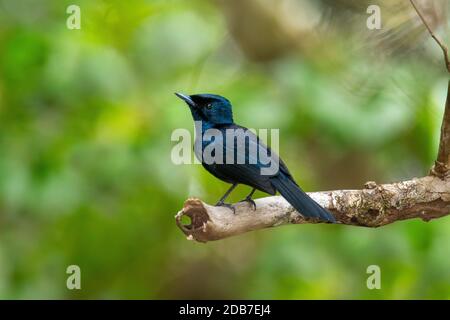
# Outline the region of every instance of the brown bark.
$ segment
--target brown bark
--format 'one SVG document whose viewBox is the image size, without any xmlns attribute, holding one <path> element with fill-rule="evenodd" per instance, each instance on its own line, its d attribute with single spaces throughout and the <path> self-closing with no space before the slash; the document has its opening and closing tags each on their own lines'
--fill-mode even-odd
<svg viewBox="0 0 450 320">
<path fill-rule="evenodd" d="M 363 190 L 342 190 L 308 193 L 311 197 L 334 214 L 339 224 L 369 227 L 378 227 L 401 220 L 417 218 L 427 221 L 450 214 L 450 181 L 431 176 L 396 183 L 379 185 L 373 182 L 368 182 Z M 211 206 L 198 199 L 193 198 L 186 201 L 183 208 L 176 216 L 176 223 L 189 239 L 204 242 L 221 239 L 255 230 L 289 224 L 319 223 L 319 221 L 309 220 L 298 214 L 285 199 L 279 196 L 256 199 L 256 211 L 247 203 L 239 203 L 235 205 L 235 214 L 229 208 Z M 186 226 L 181 222 L 182 216 L 188 216 L 192 222 Z"/>
<path fill-rule="evenodd" d="M 437 158 L 434 166 L 431 171 L 431 173 L 445 179 L 448 174 L 450 167 L 450 82 L 449 80 L 448 89 L 446 103 L 441 127 L 441 131 L 439 147 Z"/>
</svg>

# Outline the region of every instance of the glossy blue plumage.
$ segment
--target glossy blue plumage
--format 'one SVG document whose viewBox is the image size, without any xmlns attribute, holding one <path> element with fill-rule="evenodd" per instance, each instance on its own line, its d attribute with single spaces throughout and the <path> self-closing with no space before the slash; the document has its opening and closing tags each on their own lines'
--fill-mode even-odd
<svg viewBox="0 0 450 320">
<path fill-rule="evenodd" d="M 254 134 L 249 130 L 234 123 L 231 102 L 223 97 L 211 94 L 198 94 L 189 96 L 181 94 L 176 94 L 188 104 L 193 118 L 198 126 L 201 120 L 201 127 L 195 129 L 202 134 L 196 136 L 196 155 L 202 163 L 206 170 L 218 178 L 233 185 L 244 184 L 273 195 L 278 191 L 292 206 L 304 216 L 322 219 L 331 222 L 335 221 L 333 215 L 319 205 L 300 189 L 288 169 L 281 159 Z M 223 161 L 208 164 L 201 155 L 207 148 L 211 149 L 222 150 L 222 157 L 217 157 Z M 270 174 L 262 174 L 261 169 L 269 166 L 260 155 L 261 151 L 269 156 L 270 161 L 278 161 L 279 170 Z M 217 139 L 205 139 L 205 135 L 212 128 L 216 133 L 220 132 L 223 138 Z M 233 162 L 227 161 L 226 156 L 231 150 L 234 154 Z M 226 134 L 227 130 L 232 130 L 238 134 L 231 137 Z M 233 188 L 232 187 L 219 202 L 220 205 Z M 246 200 L 253 202 L 250 197 L 253 191 Z M 258 147 L 258 153 L 252 152 Z M 233 139 L 232 142 L 226 139 Z"/>
</svg>

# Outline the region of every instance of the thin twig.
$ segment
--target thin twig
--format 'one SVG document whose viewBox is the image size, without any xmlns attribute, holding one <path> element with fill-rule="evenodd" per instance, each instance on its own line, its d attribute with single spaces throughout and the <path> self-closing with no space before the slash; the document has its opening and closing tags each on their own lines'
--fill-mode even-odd
<svg viewBox="0 0 450 320">
<path fill-rule="evenodd" d="M 448 49 L 446 45 L 435 35 L 433 31 L 430 27 L 422 14 L 418 8 L 413 0 L 409 0 L 420 18 L 427 29 L 431 36 L 436 42 L 439 45 L 443 52 L 446 66 L 448 72 L 450 73 L 450 60 L 448 54 Z"/>
</svg>

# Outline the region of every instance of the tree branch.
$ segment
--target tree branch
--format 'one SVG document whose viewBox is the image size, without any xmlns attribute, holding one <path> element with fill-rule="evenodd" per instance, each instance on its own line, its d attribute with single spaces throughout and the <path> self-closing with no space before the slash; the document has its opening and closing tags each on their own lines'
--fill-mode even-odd
<svg viewBox="0 0 450 320">
<path fill-rule="evenodd" d="M 440 140 L 437 158 L 433 167 L 430 174 L 435 175 L 443 179 L 444 179 L 448 176 L 450 168 L 450 80 L 448 86 L 447 96 L 441 129 Z"/>
<path fill-rule="evenodd" d="M 366 183 L 365 188 L 360 190 L 342 190 L 308 193 L 312 198 L 335 215 L 337 222 L 341 224 L 370 227 L 378 227 L 401 220 L 417 218 L 427 221 L 450 214 L 450 81 L 449 83 L 437 158 L 429 176 L 390 184 L 377 184 L 373 182 Z M 177 225 L 189 239 L 204 242 L 221 239 L 255 230 L 289 224 L 319 223 L 319 221 L 303 218 L 283 197 L 276 196 L 256 199 L 256 211 L 247 203 L 239 203 L 235 205 L 235 215 L 229 208 L 211 206 L 195 198 L 188 199 L 185 203 L 182 210 L 175 216 Z M 410 1 L 432 37 L 442 49 L 447 69 L 450 73 L 450 65 L 447 48 L 433 32 L 414 2 Z M 191 221 L 186 225 L 181 221 L 186 215 Z"/>
<path fill-rule="evenodd" d="M 433 176 L 426 177 L 390 184 L 379 185 L 373 182 L 368 182 L 363 190 L 342 190 L 308 193 L 313 199 L 333 213 L 340 224 L 370 227 L 377 227 L 392 223 L 396 221 L 415 218 L 420 218 L 426 221 L 450 214 L 450 182 Z M 221 239 L 251 231 L 266 228 L 290 224 L 320 223 L 319 221 L 309 220 L 298 214 L 296 210 L 283 198 L 278 196 L 255 199 L 256 205 L 256 211 L 247 203 L 239 203 L 235 205 L 236 210 L 235 215 L 229 208 L 211 206 L 198 199 L 193 198 L 186 201 L 183 208 L 176 216 L 176 223 L 189 239 L 204 242 Z M 182 216 L 188 216 L 192 222 L 188 225 L 182 224 Z"/>
<path fill-rule="evenodd" d="M 430 173 L 439 177 L 443 178 L 448 175 L 450 167 L 450 81 L 448 87 L 447 96 L 441 130 L 440 142 L 439 146 L 438 155 L 434 165 Z M 423 15 L 413 0 L 409 0 L 431 36 L 440 47 L 442 49 L 447 70 L 450 74 L 450 60 L 448 54 L 448 49 L 446 45 L 436 36 Z"/>
</svg>

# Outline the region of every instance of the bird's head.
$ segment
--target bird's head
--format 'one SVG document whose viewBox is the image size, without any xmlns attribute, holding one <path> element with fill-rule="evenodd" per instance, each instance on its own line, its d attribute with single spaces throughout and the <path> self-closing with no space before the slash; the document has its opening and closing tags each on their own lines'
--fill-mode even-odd
<svg viewBox="0 0 450 320">
<path fill-rule="evenodd" d="M 184 100 L 189 107 L 191 111 L 193 117 L 195 121 L 202 121 L 210 123 L 215 125 L 226 124 L 233 124 L 232 108 L 231 104 L 229 100 L 221 96 L 212 94 L 203 94 L 187 95 L 179 93 L 175 93 L 180 99 Z"/>
</svg>

